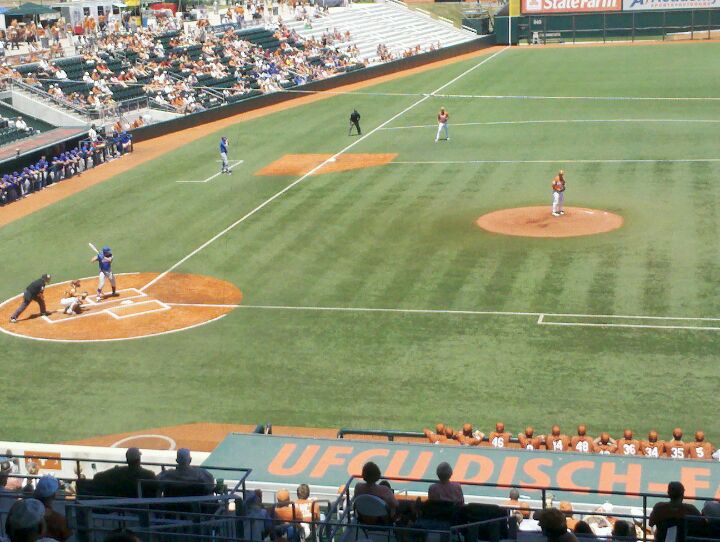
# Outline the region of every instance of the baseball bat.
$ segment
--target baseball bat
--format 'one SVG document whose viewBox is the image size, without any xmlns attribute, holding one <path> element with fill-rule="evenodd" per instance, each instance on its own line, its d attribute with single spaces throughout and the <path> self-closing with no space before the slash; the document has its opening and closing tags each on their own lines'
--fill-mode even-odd
<svg viewBox="0 0 720 542">
<path fill-rule="evenodd" d="M 89 246 L 95 254 L 99 254 L 99 252 L 97 248 L 95 247 L 93 243 L 89 242 L 88 244 Z"/>
</svg>

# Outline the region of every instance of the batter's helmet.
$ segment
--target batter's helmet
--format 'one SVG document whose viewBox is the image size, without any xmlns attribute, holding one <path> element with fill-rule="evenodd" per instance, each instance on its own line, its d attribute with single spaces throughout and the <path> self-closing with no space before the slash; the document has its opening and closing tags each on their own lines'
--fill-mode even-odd
<svg viewBox="0 0 720 542">
<path fill-rule="evenodd" d="M 111 248 L 107 245 L 102 248 L 103 253 L 109 253 L 111 252 Z"/>
</svg>

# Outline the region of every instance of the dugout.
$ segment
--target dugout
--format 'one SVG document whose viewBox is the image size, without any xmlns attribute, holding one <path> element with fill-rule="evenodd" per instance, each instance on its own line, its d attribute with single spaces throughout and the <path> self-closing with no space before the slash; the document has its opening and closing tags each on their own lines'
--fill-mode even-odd
<svg viewBox="0 0 720 542">
<path fill-rule="evenodd" d="M 632 41 L 646 39 L 709 39 L 715 37 L 720 29 L 720 9 L 708 9 L 625 11 L 598 13 L 547 14 L 523 15 L 511 18 L 510 25 L 507 16 L 496 17 L 495 27 L 498 43 L 510 43 L 514 45 L 521 43 L 574 43 L 588 41 Z"/>
</svg>

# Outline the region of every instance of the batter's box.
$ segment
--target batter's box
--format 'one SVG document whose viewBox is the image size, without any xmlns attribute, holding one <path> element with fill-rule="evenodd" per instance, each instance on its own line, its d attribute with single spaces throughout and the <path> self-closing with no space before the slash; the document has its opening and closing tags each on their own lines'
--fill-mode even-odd
<svg viewBox="0 0 720 542">
<path fill-rule="evenodd" d="M 119 320 L 152 313 L 169 310 L 171 307 L 161 301 L 155 299 L 151 299 L 146 301 L 134 302 L 131 301 L 126 304 L 121 304 L 105 309 L 104 312 Z"/>
</svg>

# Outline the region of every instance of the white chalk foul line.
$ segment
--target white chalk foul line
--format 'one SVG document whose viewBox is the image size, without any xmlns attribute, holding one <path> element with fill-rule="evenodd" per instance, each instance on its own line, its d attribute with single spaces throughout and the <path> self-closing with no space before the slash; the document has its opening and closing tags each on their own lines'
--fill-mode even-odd
<svg viewBox="0 0 720 542">
<path fill-rule="evenodd" d="M 326 165 L 347 152 L 352 148 L 395 120 L 424 102 L 429 98 L 491 60 L 509 48 L 505 47 L 474 65 L 438 88 L 430 94 L 424 96 L 398 113 L 391 117 L 375 128 L 368 132 L 322 162 L 275 194 L 247 213 L 181 259 L 144 286 L 139 290 L 144 291 L 151 286 L 161 280 L 169 273 L 216 241 L 290 190 L 304 181 Z"/>
<path fill-rule="evenodd" d="M 389 162 L 384 165 L 462 165 L 485 164 L 563 164 L 571 163 L 580 164 L 585 163 L 589 164 L 602 163 L 713 163 L 720 162 L 720 158 L 697 158 L 695 159 L 563 159 L 541 160 L 463 160 L 427 161 L 395 161 Z"/>
<path fill-rule="evenodd" d="M 192 180 L 181 180 L 175 181 L 178 183 L 188 184 L 207 183 L 211 181 L 216 178 L 222 174 L 222 172 L 219 172 L 205 179 L 200 181 Z M 230 161 L 231 165 L 227 168 L 231 170 L 238 165 L 244 163 L 244 160 L 236 160 L 234 161 Z"/>
<path fill-rule="evenodd" d="M 577 124 L 596 123 L 600 124 L 625 123 L 695 123 L 720 124 L 720 119 L 715 120 L 711 119 L 639 119 L 571 119 L 537 120 L 498 121 L 451 123 L 452 127 L 478 126 L 528 125 L 539 124 Z M 437 129 L 437 123 L 435 124 L 401 126 L 393 126 L 382 128 L 387 131 L 396 130 L 421 129 Z"/>
</svg>

